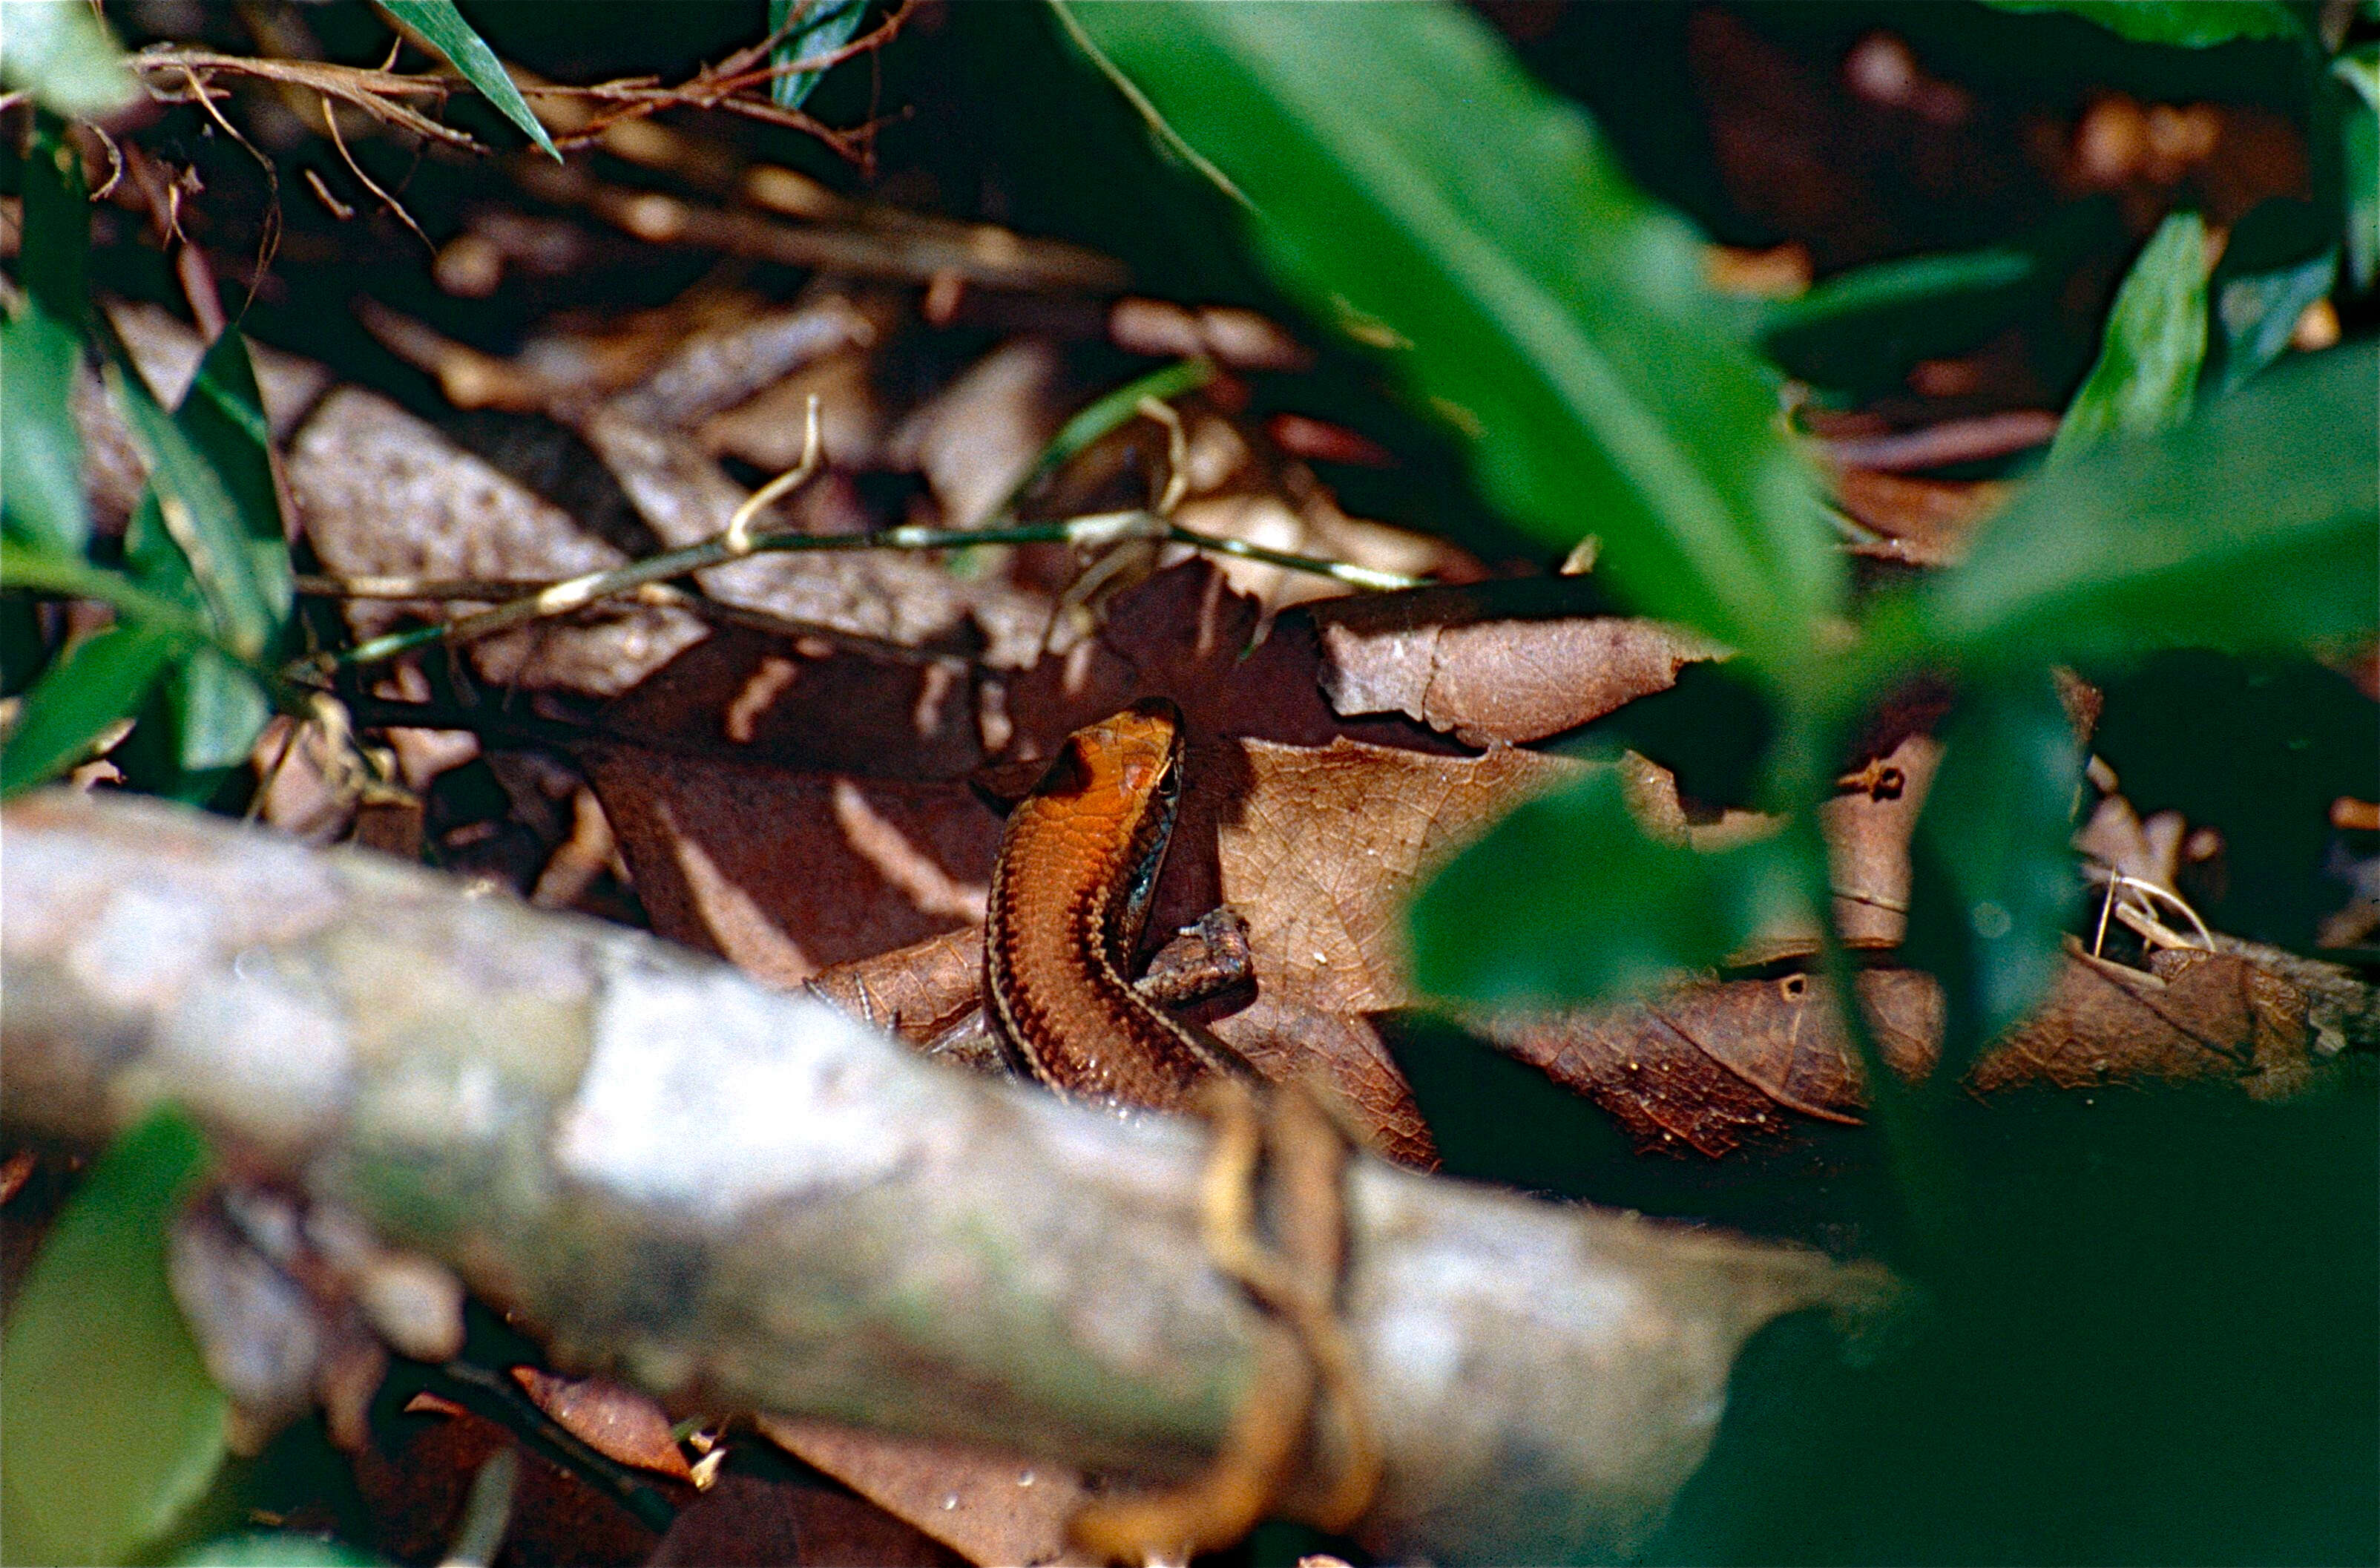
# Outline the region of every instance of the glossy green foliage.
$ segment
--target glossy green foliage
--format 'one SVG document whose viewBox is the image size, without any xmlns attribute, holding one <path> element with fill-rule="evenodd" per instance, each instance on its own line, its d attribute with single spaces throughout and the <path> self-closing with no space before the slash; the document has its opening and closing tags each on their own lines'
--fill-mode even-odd
<svg viewBox="0 0 2380 1568">
<path fill-rule="evenodd" d="M 2167 218 L 2131 268 L 2109 312 L 2098 358 L 2066 411 L 2048 456 L 2053 468 L 2073 458 L 2114 432 L 2139 434 L 2178 424 L 2190 408 L 2207 350 L 2207 263 L 2205 225 L 2196 213 L 2181 213 Z"/>
<path fill-rule="evenodd" d="M 2017 13 L 2060 13 L 2084 19 L 2132 42 L 2200 49 L 2238 41 L 2274 40 L 2302 42 L 2307 38 L 2306 29 L 2289 6 L 2277 0 L 1984 0 L 1996 8 Z"/>
<path fill-rule="evenodd" d="M 845 45 L 856 33 L 867 7 L 867 0 L 770 0 L 768 26 L 772 33 L 786 33 L 771 52 L 771 65 L 782 67 L 829 55 Z M 790 72 L 775 77 L 771 83 L 772 101 L 786 109 L 799 109 L 825 75 L 824 68 Z"/>
<path fill-rule="evenodd" d="M 1983 1046 L 2018 1020 L 2046 993 L 2060 962 L 2061 937 L 2077 906 L 2080 885 L 2070 841 L 2082 779 L 2083 751 L 2046 672 L 2035 669 L 1969 686 L 1940 737 L 1945 752 L 1926 797 L 1912 848 L 1912 887 L 1903 956 L 1935 976 L 1945 996 L 1943 1051 L 1946 1072 L 1959 1074 Z"/>
<path fill-rule="evenodd" d="M 540 149 L 559 161 L 562 157 L 492 49 L 463 18 L 453 0 L 379 0 L 383 9 L 425 44 L 444 57 L 462 76 Z"/>
<path fill-rule="evenodd" d="M 112 724 L 149 711 L 173 733 L 161 772 L 140 782 L 171 793 L 204 796 L 224 770 L 241 762 L 271 713 L 265 664 L 278 650 L 293 603 L 293 580 L 258 385 L 241 334 L 227 330 L 202 358 L 177 411 L 165 412 L 107 324 L 80 299 L 88 222 L 77 164 L 52 126 L 41 127 L 27 164 L 26 301 L 4 329 L 10 393 L 5 410 L 5 553 L 0 577 L 8 586 L 67 593 L 113 604 L 118 623 L 58 658 L 31 687 L 0 760 L 0 794 L 21 790 L 75 764 Z M 88 534 L 78 441 L 65 399 L 83 347 L 67 322 L 87 322 L 108 351 L 103 376 L 150 467 L 150 486 L 127 531 L 123 571 L 95 565 L 83 554 Z"/>
<path fill-rule="evenodd" d="M 126 1135 L 96 1165 L 55 1223 L 13 1303 L 1 1345 L 0 1432 L 8 1461 L 0 1474 L 0 1536 L 10 1562 L 123 1562 L 170 1529 L 177 1514 L 203 1490 L 224 1459 L 225 1396 L 210 1382 L 166 1281 L 166 1232 L 182 1194 L 205 1164 L 200 1135 L 178 1112 L 160 1112 Z"/>
<path fill-rule="evenodd" d="M 1557 548 L 1598 534 L 1605 570 L 1641 609 L 1709 631 L 1790 680 L 1807 665 L 1818 625 L 1840 604 L 1843 586 L 1807 468 L 1779 432 L 1773 385 L 1739 346 L 1730 318 L 1704 291 L 1692 232 L 1630 185 L 1585 116 L 1537 86 L 1480 20 L 1455 6 L 1224 6 L 1184 7 L 1127 4 L 1063 8 L 1068 23 L 1251 209 L 1256 237 L 1282 277 L 1359 337 L 1382 347 L 1409 387 L 1466 438 L 1482 490 L 1517 522 Z"/>
<path fill-rule="evenodd" d="M 1975 666 L 2126 656 L 2173 646 L 2236 650 L 2293 646 L 2369 628 L 2375 618 L 2373 564 L 2380 550 L 2380 456 L 2371 432 L 2380 353 L 2369 341 L 2283 363 L 2174 432 L 2110 444 L 2041 476 L 1982 532 L 1966 562 L 1878 612 L 1875 650 L 1888 663 L 1947 657 Z"/>
<path fill-rule="evenodd" d="M 78 764 L 108 728 L 136 712 L 182 647 L 171 635 L 136 625 L 115 625 L 88 637 L 48 667 L 25 695 L 21 719 L 0 751 L 0 794 L 12 794 Z"/>
<path fill-rule="evenodd" d="M 81 443 L 67 403 L 81 350 L 77 335 L 29 298 L 18 312 L 0 326 L 0 379 L 8 390 L 0 403 L 0 526 L 10 537 L 64 553 L 79 553 L 87 543 L 90 526 L 81 477 Z"/>
<path fill-rule="evenodd" d="M 1600 769 L 1576 784 L 1527 803 L 1500 821 L 1427 886 L 1412 909 L 1416 983 L 1427 993 L 1482 1003 L 1559 1003 L 1581 997 L 1610 997 L 1644 991 L 1684 968 L 1713 966 L 1747 941 L 1765 921 L 1801 907 L 1800 875 L 1784 846 L 1766 841 L 1712 853 L 1652 839 L 1636 823 L 1618 769 Z"/>
</svg>

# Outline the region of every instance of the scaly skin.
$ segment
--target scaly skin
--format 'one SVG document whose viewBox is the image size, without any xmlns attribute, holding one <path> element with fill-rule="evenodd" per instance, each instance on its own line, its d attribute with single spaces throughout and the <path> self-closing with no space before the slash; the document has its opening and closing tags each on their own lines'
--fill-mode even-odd
<svg viewBox="0 0 2380 1568">
<path fill-rule="evenodd" d="M 987 1015 L 1006 1048 L 1038 1079 L 1072 1096 L 1168 1110 L 1185 1109 L 1196 1087 L 1211 1073 L 1247 1070 L 1233 1052 L 1206 1031 L 1159 1011 L 1134 992 L 1126 970 L 1138 941 L 1175 818 L 1184 749 L 1180 711 L 1165 699 L 1151 698 L 1072 735 L 1037 789 L 1015 808 L 1008 820 L 990 890 L 985 942 Z"/>
</svg>

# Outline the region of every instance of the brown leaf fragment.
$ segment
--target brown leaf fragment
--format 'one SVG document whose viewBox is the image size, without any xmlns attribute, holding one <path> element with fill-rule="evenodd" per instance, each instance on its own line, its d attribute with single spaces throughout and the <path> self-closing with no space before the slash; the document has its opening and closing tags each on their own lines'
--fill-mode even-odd
<svg viewBox="0 0 2380 1568">
<path fill-rule="evenodd" d="M 1021 667 L 1037 658 L 1049 613 L 1041 597 L 1014 589 L 997 577 L 962 577 L 916 553 L 880 550 L 756 555 L 695 574 L 705 592 L 725 603 L 906 647 L 974 651 L 994 667 Z M 722 531 L 748 495 L 688 434 L 649 425 L 607 404 L 588 414 L 577 426 L 655 536 L 672 549 L 705 541 Z M 851 532 L 868 522 L 842 486 L 821 481 L 807 487 L 783 504 L 806 532 Z"/>
<path fill-rule="evenodd" d="M 1068 1549 L 1064 1527 L 1085 1495 L 1082 1475 L 1063 1464 L 999 1455 L 975 1449 L 869 1434 L 819 1421 L 762 1414 L 755 1424 L 771 1441 L 905 1522 L 985 1568 L 1080 1562 Z"/>
<path fill-rule="evenodd" d="M 1210 1026 L 1269 1080 L 1281 1083 L 1304 1080 L 1322 1088 L 1372 1149 L 1404 1165 L 1427 1172 L 1439 1168 L 1439 1152 L 1411 1089 L 1371 1018 L 1359 1015 L 1324 1012 L 1289 997 L 1262 993 L 1250 1004 Z"/>
<path fill-rule="evenodd" d="M 870 954 L 979 923 L 999 834 L 998 822 L 964 784 L 869 780 L 609 746 L 589 753 L 590 776 L 657 933 L 722 954 L 753 974 L 782 986 L 797 985 L 827 963 Z"/>
<path fill-rule="evenodd" d="M 1752 1139 L 1791 1133 L 1798 1118 L 1856 1122 L 1865 1106 L 1863 1075 L 1823 982 L 1795 975 L 1686 987 L 1629 1007 L 1556 1014 L 1474 1015 L 1470 1027 L 1599 1104 L 1628 1129 L 1643 1150 L 1721 1157 Z M 2333 1005 L 2288 975 L 2233 954 L 2174 950 L 2157 952 L 2150 973 L 2070 954 L 2043 1005 L 1971 1066 L 1964 1087 L 1980 1095 L 2031 1085 L 2070 1088 L 2229 1078 L 2255 1100 L 2285 1099 L 2314 1085 L 2327 1058 L 2308 1021 L 2317 1007 Z M 1860 993 L 1887 1063 L 1904 1079 L 1923 1079 L 1938 1059 L 1942 1012 L 1937 987 L 1919 970 L 1873 969 L 1861 975 Z"/>
<path fill-rule="evenodd" d="M 567 1379 L 525 1364 L 511 1368 L 511 1376 L 531 1401 L 556 1424 L 597 1452 L 623 1465 L 659 1472 L 691 1482 L 692 1471 L 672 1433 L 670 1419 L 651 1396 L 598 1379 Z"/>
<path fill-rule="evenodd" d="M 2047 1003 L 2001 1043 L 1979 1058 L 1968 1077 L 1980 1093 L 2032 1082 L 2072 1089 L 2120 1083 L 2231 1077 L 2254 1100 L 2283 1099 L 2312 1085 L 2320 1067 L 2310 1052 L 2309 993 L 2284 975 L 2231 954 L 2159 949 L 2147 973 L 2079 954 L 2070 955 Z"/>
<path fill-rule="evenodd" d="M 917 780 L 957 780 L 970 775 L 984 761 L 975 672 L 962 658 L 922 658 L 891 650 L 834 648 L 821 638 L 791 638 L 736 627 L 722 627 L 606 710 L 605 720 L 617 733 L 661 742 L 682 741 L 705 751 L 747 750 L 752 760 L 804 769 Z"/>
<path fill-rule="evenodd" d="M 893 1031 L 916 1044 L 925 1044 L 959 1023 L 980 1005 L 983 956 L 982 930 L 972 928 L 942 933 L 890 952 L 827 966 L 805 983 L 810 991 L 855 1016 Z"/>
<path fill-rule="evenodd" d="M 740 404 L 804 366 L 850 347 L 865 346 L 876 337 L 876 327 L 848 299 L 832 294 L 789 308 L 759 311 L 744 319 L 696 333 L 683 341 L 643 381 L 613 400 L 615 411 L 628 418 L 677 429 L 687 429 Z"/>
<path fill-rule="evenodd" d="M 1633 699 L 1674 686 L 1678 670 L 1688 662 L 1724 656 L 1719 646 L 1687 631 L 1653 621 L 1607 616 L 1461 621 L 1423 619 L 1451 606 L 1446 594 L 1423 591 L 1338 602 L 1318 613 L 1325 658 L 1321 682 L 1336 711 L 1343 714 L 1400 711 L 1472 745 L 1533 741 L 1588 723 Z"/>
<path fill-rule="evenodd" d="M 1492 1016 L 1472 1024 L 1512 1054 L 1594 1100 L 1627 1128 L 1641 1151 L 1719 1158 L 1750 1141 L 1789 1135 L 1798 1116 L 1840 1122 L 1858 1119 L 1858 1072 L 1823 986 L 1797 976 L 1682 988 L 1641 1003 L 1551 1015 Z M 1939 1029 L 1938 993 L 1920 973 L 1894 970 L 1863 975 L 1861 992 L 1888 1060 L 1913 1075 L 1931 1064 Z"/>
<path fill-rule="evenodd" d="M 963 1568 L 966 1560 L 871 1501 L 820 1485 L 730 1473 L 683 1509 L 644 1568 L 712 1568 L 723 1564 L 793 1565 L 796 1568 L 844 1568 L 855 1563 L 875 1568 Z"/>
<path fill-rule="evenodd" d="M 1918 478 L 1869 468 L 1844 468 L 1836 471 L 1832 483 L 1838 504 L 1853 520 L 1882 537 L 1874 542 L 1855 545 L 1852 553 L 1916 565 L 1934 566 L 1952 565 L 1961 558 L 1974 529 L 2005 503 L 2010 489 L 2005 482 L 1987 480 L 1957 481 Z"/>
<path fill-rule="evenodd" d="M 1318 748 L 1244 741 L 1236 757 L 1195 755 L 1183 830 L 1194 850 L 1212 835 L 1219 888 L 1203 906 L 1227 902 L 1245 917 L 1260 990 L 1272 989 L 1324 1013 L 1362 1014 L 1405 1005 L 1409 998 L 1402 932 L 1402 907 L 1423 874 L 1522 800 L 1577 776 L 1585 763 L 1501 747 L 1477 758 L 1435 756 L 1342 739 Z M 1167 904 L 1175 879 L 1170 876 L 1155 918 L 1182 924 L 1179 907 Z"/>
<path fill-rule="evenodd" d="M 287 468 L 291 495 L 309 537 L 326 567 L 337 577 L 556 580 L 620 565 L 622 553 L 582 529 L 570 516 L 446 439 L 441 432 L 375 394 L 343 386 L 329 395 L 291 446 Z M 541 623 L 474 642 L 468 656 L 487 681 L 612 696 L 625 690 L 704 635 L 703 624 L 681 610 L 613 606 L 587 622 Z M 349 622 L 358 638 L 378 635 L 407 621 L 437 621 L 482 606 L 424 602 L 354 601 L 346 606 Z"/>
</svg>

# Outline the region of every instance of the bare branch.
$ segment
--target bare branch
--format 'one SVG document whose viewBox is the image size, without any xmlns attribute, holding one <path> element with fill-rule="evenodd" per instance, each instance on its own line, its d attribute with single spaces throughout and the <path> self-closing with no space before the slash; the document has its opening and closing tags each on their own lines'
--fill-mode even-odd
<svg viewBox="0 0 2380 1568">
<path fill-rule="evenodd" d="M 1193 1122 L 1116 1116 L 935 1066 L 816 999 L 769 992 L 726 966 L 625 930 L 459 894 L 440 877 L 365 854 L 328 853 L 152 803 L 58 793 L 7 809 L 8 877 L 0 892 L 0 1088 L 11 1124 L 55 1136 L 97 1140 L 162 1098 L 178 1100 L 221 1141 L 453 1267 L 491 1301 L 544 1324 L 557 1355 L 710 1408 L 743 1405 L 1041 1453 L 1168 1479 L 1193 1473 L 1216 1445 L 1256 1372 L 1260 1319 L 1202 1250 L 1196 1194 L 1206 1134 Z M 1894 1293 L 1880 1269 L 1419 1175 L 1366 1158 L 1349 1175 L 1350 1266 L 1341 1307 L 1378 1426 L 1386 1475 L 1365 1535 L 1402 1553 L 1507 1561 L 1625 1552 L 1647 1538 L 1709 1444 L 1737 1348 L 1771 1317 L 1810 1306 L 1864 1315 Z"/>
</svg>

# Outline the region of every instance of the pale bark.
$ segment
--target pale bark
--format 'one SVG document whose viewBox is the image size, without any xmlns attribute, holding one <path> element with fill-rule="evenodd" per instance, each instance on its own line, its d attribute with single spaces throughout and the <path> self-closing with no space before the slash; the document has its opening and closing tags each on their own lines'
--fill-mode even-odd
<svg viewBox="0 0 2380 1568">
<path fill-rule="evenodd" d="M 1203 1462 L 1256 1365 L 1255 1311 L 1202 1255 L 1194 1197 L 1205 1136 L 1195 1122 L 1108 1114 L 937 1066 L 815 1000 L 767 991 L 730 967 L 629 930 L 462 893 L 434 874 L 360 853 L 327 853 L 145 801 L 33 796 L 7 810 L 0 900 L 0 1087 L 12 1129 L 91 1142 L 164 1098 L 179 1101 L 217 1138 L 457 1270 L 484 1298 L 541 1323 L 563 1363 L 609 1370 L 680 1404 L 771 1409 L 1180 1478 Z M 1893 1296 L 1888 1275 L 1796 1250 L 1414 1174 L 1366 1158 L 1349 1180 L 1354 1246 L 1345 1297 L 1388 1453 L 1388 1477 L 1366 1533 L 1398 1551 L 1475 1560 L 1621 1553 L 1647 1538 L 1709 1444 L 1736 1350 L 1770 1318 L 1815 1306 L 1863 1318 Z"/>
</svg>

